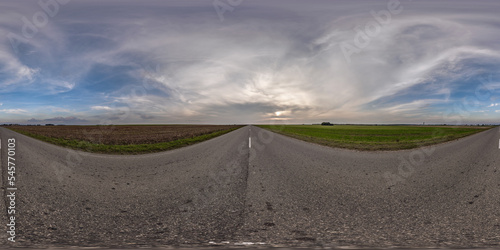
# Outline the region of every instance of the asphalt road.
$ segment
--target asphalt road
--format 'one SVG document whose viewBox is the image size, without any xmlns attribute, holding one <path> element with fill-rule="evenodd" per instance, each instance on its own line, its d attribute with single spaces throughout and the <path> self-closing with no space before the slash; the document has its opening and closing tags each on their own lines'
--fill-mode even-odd
<svg viewBox="0 0 500 250">
<path fill-rule="evenodd" d="M 160 153 L 135 156 L 113 156 L 77 152 L 38 141 L 0 127 L 3 198 L 7 203 L 0 203 L 2 225 L 9 223 L 6 212 L 9 205 L 7 185 L 7 139 L 16 138 L 16 243 L 9 243 L 5 229 L 0 231 L 2 246 L 171 246 L 248 245 L 267 246 L 442 247 L 500 247 L 500 131 L 498 127 L 455 141 L 421 149 L 393 152 L 362 152 L 330 148 L 301 141 L 269 132 L 253 126 L 247 126 L 230 133 L 192 146 Z"/>
</svg>

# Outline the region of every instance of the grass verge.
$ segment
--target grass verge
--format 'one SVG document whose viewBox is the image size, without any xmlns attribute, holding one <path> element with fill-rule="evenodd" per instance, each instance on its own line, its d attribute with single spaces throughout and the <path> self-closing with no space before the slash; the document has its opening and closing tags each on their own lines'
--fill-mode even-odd
<svg viewBox="0 0 500 250">
<path fill-rule="evenodd" d="M 190 145 L 211 139 L 238 129 L 239 127 L 218 131 L 202 135 L 189 138 L 184 138 L 166 142 L 147 144 L 114 145 L 93 143 L 82 140 L 71 140 L 60 138 L 44 136 L 16 129 L 9 128 L 14 131 L 36 139 L 63 147 L 95 153 L 118 154 L 141 154 L 159 152 L 178 148 Z"/>
<path fill-rule="evenodd" d="M 281 134 L 302 140 L 332 147 L 369 151 L 386 150 L 398 150 L 409 149 L 441 143 L 461 138 L 492 128 L 492 126 L 478 126 L 474 127 L 466 126 L 408 126 L 404 125 L 398 126 L 351 125 L 338 125 L 332 126 L 310 125 L 283 125 L 279 126 L 271 125 L 257 125 L 260 127 Z"/>
</svg>

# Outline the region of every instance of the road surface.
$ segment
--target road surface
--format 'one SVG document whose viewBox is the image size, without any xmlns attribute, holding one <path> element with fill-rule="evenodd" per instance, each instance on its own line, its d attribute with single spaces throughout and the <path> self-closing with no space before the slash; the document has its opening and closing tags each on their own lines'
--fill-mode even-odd
<svg viewBox="0 0 500 250">
<path fill-rule="evenodd" d="M 225 245 L 358 247 L 500 247 L 500 131 L 498 127 L 459 140 L 421 149 L 392 152 L 362 152 L 324 147 L 269 132 L 254 126 L 247 126 L 230 133 L 192 146 L 165 152 L 134 156 L 99 155 L 70 150 L 35 140 L 0 127 L 2 182 L 4 203 L 0 202 L 2 225 L 9 223 L 8 211 L 7 168 L 8 138 L 16 138 L 16 215 L 16 243 L 8 242 L 6 230 L 1 230 L 0 237 L 3 246 L 193 246 Z"/>
</svg>

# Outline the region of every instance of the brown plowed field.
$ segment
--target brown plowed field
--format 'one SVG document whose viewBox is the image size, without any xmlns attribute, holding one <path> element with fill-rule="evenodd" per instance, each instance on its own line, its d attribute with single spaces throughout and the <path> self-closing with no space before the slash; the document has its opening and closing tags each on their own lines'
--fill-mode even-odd
<svg viewBox="0 0 500 250">
<path fill-rule="evenodd" d="M 233 128 L 242 127 L 237 125 L 115 125 L 79 126 L 68 125 L 64 126 L 8 126 L 13 130 L 26 132 L 38 135 L 69 140 L 81 140 L 93 143 L 112 145 L 149 144 L 172 141 L 185 138 L 190 138 L 219 131 L 226 130 Z"/>
</svg>

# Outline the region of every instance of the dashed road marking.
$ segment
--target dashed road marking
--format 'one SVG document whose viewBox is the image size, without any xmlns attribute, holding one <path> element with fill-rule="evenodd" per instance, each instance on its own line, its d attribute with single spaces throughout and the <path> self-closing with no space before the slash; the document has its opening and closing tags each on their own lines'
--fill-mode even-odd
<svg viewBox="0 0 500 250">
<path fill-rule="evenodd" d="M 249 148 L 251 148 L 251 137 L 249 137 Z"/>
</svg>

